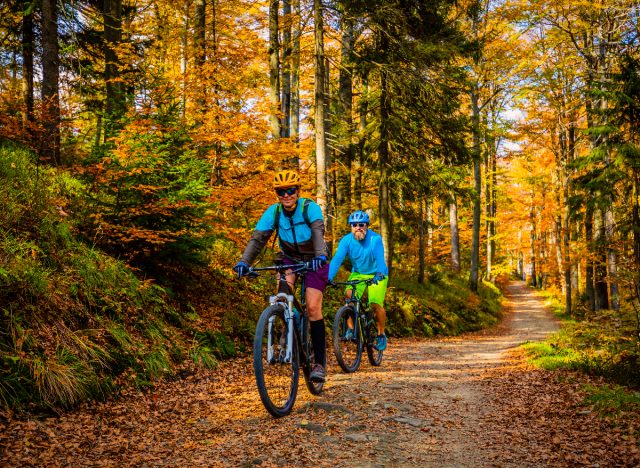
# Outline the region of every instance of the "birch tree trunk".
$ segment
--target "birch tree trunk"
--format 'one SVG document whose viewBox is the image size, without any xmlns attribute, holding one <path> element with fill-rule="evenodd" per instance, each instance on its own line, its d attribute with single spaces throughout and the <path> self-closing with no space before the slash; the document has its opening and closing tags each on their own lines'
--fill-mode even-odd
<svg viewBox="0 0 640 468">
<path fill-rule="evenodd" d="M 534 288 L 538 286 L 538 276 L 536 264 L 536 242 L 537 238 L 536 229 L 536 220 L 535 209 L 534 205 L 535 195 L 533 191 L 531 193 L 531 200 L 529 216 L 530 226 L 530 241 L 531 275 L 531 284 Z"/>
<path fill-rule="evenodd" d="M 459 273 L 461 269 L 460 258 L 459 232 L 458 229 L 457 202 L 455 194 L 451 194 L 449 205 L 450 237 L 451 235 L 451 267 L 452 271 Z"/>
</svg>

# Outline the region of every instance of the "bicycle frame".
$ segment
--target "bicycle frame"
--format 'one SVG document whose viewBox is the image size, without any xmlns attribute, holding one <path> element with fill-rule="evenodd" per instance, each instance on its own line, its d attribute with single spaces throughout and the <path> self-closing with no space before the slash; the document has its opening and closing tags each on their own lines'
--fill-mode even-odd
<svg viewBox="0 0 640 468">
<path fill-rule="evenodd" d="M 369 306 L 368 298 L 366 296 L 368 292 L 366 288 L 361 297 L 357 293 L 357 285 L 361 283 L 366 283 L 367 289 L 373 282 L 369 279 L 365 280 L 361 279 L 362 280 L 354 280 L 343 282 L 335 282 L 336 285 L 347 285 L 351 291 L 351 298 L 345 298 L 345 305 L 353 305 L 356 318 L 354 325 L 354 333 L 363 333 L 363 335 L 367 335 L 366 328 L 366 323 L 362 322 L 363 318 L 361 313 L 364 309 L 366 315 L 371 316 L 367 318 L 373 319 Z M 366 345 L 365 340 L 363 340 L 363 345 Z M 368 335 L 363 338 L 369 338 Z M 366 331 L 362 331 L 363 328 Z"/>
</svg>

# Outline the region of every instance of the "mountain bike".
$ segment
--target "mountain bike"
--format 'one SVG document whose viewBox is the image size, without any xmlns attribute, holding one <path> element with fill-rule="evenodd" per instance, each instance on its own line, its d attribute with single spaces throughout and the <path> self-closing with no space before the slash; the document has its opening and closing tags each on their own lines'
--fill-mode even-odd
<svg viewBox="0 0 640 468">
<path fill-rule="evenodd" d="M 345 300 L 345 305 L 336 312 L 333 325 L 332 334 L 334 350 L 338 364 L 347 373 L 355 372 L 360 364 L 364 347 L 366 349 L 369 362 L 374 366 L 378 366 L 382 363 L 383 351 L 376 349 L 377 329 L 372 310 L 369 305 L 367 292 L 370 285 L 374 283 L 374 279 L 360 280 L 341 282 L 333 282 L 332 286 L 346 285 L 351 291 L 351 297 Z M 366 283 L 366 287 L 361 297 L 357 293 L 357 285 L 361 283 Z"/>
<path fill-rule="evenodd" d="M 309 270 L 304 262 L 291 265 L 275 265 L 257 268 L 249 268 L 248 277 L 257 277 L 260 271 L 273 271 L 280 273 L 279 277 L 291 294 L 281 292 L 269 298 L 269 306 L 262 312 L 257 324 L 254 338 L 253 361 L 256 382 L 261 401 L 269 413 L 275 417 L 281 417 L 289 414 L 294 405 L 298 389 L 300 367 L 302 369 L 307 388 L 314 395 L 321 394 L 323 387 L 323 382 L 313 382 L 310 377 L 313 364 L 313 350 L 311 342 L 308 315 L 306 310 L 305 295 L 306 288 L 305 273 Z M 300 285 L 299 300 L 286 282 L 285 271 L 289 271 L 300 276 Z"/>
</svg>

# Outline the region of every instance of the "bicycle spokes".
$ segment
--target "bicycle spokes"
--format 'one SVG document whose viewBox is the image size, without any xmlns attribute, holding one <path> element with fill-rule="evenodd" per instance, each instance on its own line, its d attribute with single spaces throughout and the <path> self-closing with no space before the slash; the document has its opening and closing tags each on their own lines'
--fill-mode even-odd
<svg viewBox="0 0 640 468">
<path fill-rule="evenodd" d="M 361 333 L 359 329 L 355 311 L 351 306 L 344 306 L 336 314 L 333 327 L 333 339 L 334 349 L 338 363 L 345 372 L 355 372 L 360 364 L 362 349 Z"/>
<path fill-rule="evenodd" d="M 287 414 L 293 405 L 297 392 L 299 373 L 298 355 L 294 335 L 289 333 L 289 321 L 285 319 L 283 306 L 276 305 L 268 308 L 263 312 L 257 326 L 254 344 L 254 369 L 259 393 L 264 405 L 271 414 L 278 417 Z"/>
</svg>

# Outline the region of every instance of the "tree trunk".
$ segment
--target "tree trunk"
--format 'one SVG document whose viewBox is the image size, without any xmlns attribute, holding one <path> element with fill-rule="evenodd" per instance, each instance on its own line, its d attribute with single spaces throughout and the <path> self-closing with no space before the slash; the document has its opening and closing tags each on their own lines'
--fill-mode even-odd
<svg viewBox="0 0 640 468">
<path fill-rule="evenodd" d="M 565 196 L 564 195 L 562 240 L 564 251 L 564 259 L 563 259 L 565 295 L 565 313 L 571 315 L 573 310 L 572 301 L 572 274 L 570 248 L 570 231 L 571 227 L 570 222 L 570 210 L 568 196 L 568 178 L 566 178 L 563 184 Z M 561 242 L 559 238 L 557 242 Z"/>
<path fill-rule="evenodd" d="M 615 247 L 615 223 L 612 204 L 611 202 L 606 208 L 603 214 L 605 226 L 605 236 L 607 248 L 607 261 L 610 297 L 610 308 L 617 311 L 620 309 L 620 302 L 618 280 L 617 253 Z"/>
<path fill-rule="evenodd" d="M 182 81 L 181 85 L 182 117 L 183 119 L 186 115 L 187 99 L 187 75 L 186 77 L 188 58 L 188 43 L 190 23 L 189 9 L 189 5 L 185 4 L 183 8 L 183 24 L 181 38 L 180 37 L 181 43 L 180 70 Z"/>
<path fill-rule="evenodd" d="M 640 274 L 640 207 L 639 203 L 640 197 L 640 170 L 637 168 L 633 168 L 633 205 L 632 209 L 633 231 L 633 256 L 637 274 Z"/>
<path fill-rule="evenodd" d="M 59 82 L 59 54 L 57 20 L 57 0 L 42 0 L 42 84 L 41 91 L 45 114 L 43 118 L 45 131 L 43 136 L 42 149 L 42 155 L 54 165 L 60 165 L 60 124 L 61 120 L 60 109 Z"/>
<path fill-rule="evenodd" d="M 425 268 L 425 241 L 424 218 L 423 200 L 421 196 L 418 200 L 419 206 L 419 261 L 418 284 L 424 284 Z"/>
<path fill-rule="evenodd" d="M 104 0 L 103 7 L 104 34 L 105 44 L 104 48 L 105 64 L 105 68 L 104 75 L 106 87 L 105 106 L 105 115 L 106 119 L 104 133 L 105 138 L 112 137 L 120 126 L 120 121 L 126 111 L 125 86 L 121 79 L 121 65 L 120 60 L 117 54 L 117 50 L 122 41 L 122 0 Z"/>
<path fill-rule="evenodd" d="M 290 0 L 283 0 L 283 19 L 284 25 L 282 34 L 283 38 L 282 82 L 282 92 L 281 96 L 282 110 L 282 121 L 281 136 L 288 139 L 291 135 L 291 84 L 292 54 L 292 10 Z"/>
<path fill-rule="evenodd" d="M 290 121 L 290 136 L 293 141 L 298 142 L 299 138 L 300 103 L 299 90 L 300 51 L 301 21 L 300 0 L 292 0 L 291 3 L 293 9 L 292 44 L 291 73 L 291 98 Z M 296 166 L 300 163 L 296 160 Z"/>
<path fill-rule="evenodd" d="M 316 162 L 317 202 L 325 213 L 327 209 L 327 194 L 328 190 L 326 168 L 326 145 L 325 124 L 326 120 L 325 111 L 325 74 L 324 69 L 325 65 L 323 23 L 323 11 L 322 0 L 314 0 L 315 40 L 315 137 Z"/>
<path fill-rule="evenodd" d="M 357 158 L 354 162 L 354 166 L 353 170 L 354 174 L 352 182 L 353 186 L 352 192 L 353 194 L 353 202 L 355 207 L 361 208 L 362 203 L 363 177 L 363 173 L 365 166 L 365 146 L 367 139 L 367 134 L 366 130 L 368 119 L 368 72 L 365 71 L 361 77 L 362 85 L 362 90 L 359 102 L 359 117 L 358 140 L 358 145 Z"/>
<path fill-rule="evenodd" d="M 471 260 L 469 282 L 470 291 L 477 292 L 479 283 L 480 235 L 481 209 L 481 170 L 480 137 L 480 110 L 478 104 L 478 97 L 477 90 L 473 89 L 471 93 L 472 117 L 472 145 L 474 183 L 473 206 L 473 216 L 472 239 Z"/>
<path fill-rule="evenodd" d="M 342 129 L 339 136 L 340 143 L 336 152 L 337 189 L 336 194 L 336 217 L 340 224 L 347 219 L 348 213 L 352 211 L 353 205 L 351 186 L 351 179 L 354 149 L 353 140 L 354 136 L 353 125 L 353 69 L 351 61 L 353 50 L 353 22 L 345 19 L 343 15 L 342 20 L 342 34 L 341 65 L 339 69 L 339 78 L 338 123 L 337 127 Z"/>
<path fill-rule="evenodd" d="M 530 247 L 531 269 L 531 284 L 534 288 L 538 286 L 537 276 L 536 261 L 536 219 L 534 203 L 534 193 L 532 190 L 531 197 L 531 202 L 529 215 L 530 227 Z"/>
<path fill-rule="evenodd" d="M 451 236 L 451 267 L 452 271 L 459 273 L 461 269 L 460 258 L 459 232 L 458 229 L 457 203 L 455 194 L 451 194 L 449 205 L 450 234 Z"/>
<path fill-rule="evenodd" d="M 593 259 L 588 256 L 586 261 L 585 276 L 586 292 L 590 311 L 596 311 L 596 298 L 594 285 L 595 283 L 595 271 L 594 267 L 595 263 Z M 585 215 L 585 241 L 588 247 L 589 252 L 595 252 L 594 244 L 593 221 L 593 210 L 588 204 Z"/>
<path fill-rule="evenodd" d="M 433 259 L 434 230 L 433 229 L 434 224 L 433 221 L 433 202 L 430 196 L 424 199 L 426 219 L 426 252 L 429 257 Z"/>
<path fill-rule="evenodd" d="M 380 127 L 379 131 L 380 137 L 379 150 L 379 201 L 380 233 L 382 237 L 385 251 L 385 257 L 390 274 L 392 270 L 393 252 L 393 224 L 391 212 L 390 191 L 390 171 L 389 136 L 390 99 L 388 85 L 387 69 L 382 68 L 380 72 L 381 77 L 380 96 Z M 380 42 L 381 50 L 386 51 L 388 42 L 387 37 L 383 34 Z"/>
<path fill-rule="evenodd" d="M 217 68 L 219 61 L 219 35 L 218 12 L 219 4 L 220 0 L 211 0 L 212 8 L 211 31 L 211 60 Z M 224 165 L 223 158 L 223 145 L 218 139 L 214 146 L 214 159 L 212 163 L 212 168 L 210 180 L 210 185 L 220 186 L 224 183 L 223 170 Z M 215 80 L 212 88 L 213 99 L 216 109 L 220 109 L 222 106 L 220 98 L 220 86 L 218 80 Z M 215 112 L 215 126 L 219 133 L 221 131 L 220 118 L 220 112 Z"/>
<path fill-rule="evenodd" d="M 605 243 L 605 233 L 604 214 L 601 209 L 596 209 L 595 214 L 594 221 L 595 252 L 596 250 L 595 265 L 595 310 L 609 309 L 609 303 L 607 277 L 607 249 Z"/>
<path fill-rule="evenodd" d="M 281 122 L 279 114 L 281 106 L 280 103 L 280 66 L 279 49 L 280 49 L 278 32 L 279 24 L 279 0 L 270 0 L 269 17 L 269 68 L 270 90 L 269 94 L 271 103 L 271 109 L 269 116 L 272 138 L 277 140 L 281 135 Z"/>
<path fill-rule="evenodd" d="M 486 242 L 486 277 L 488 281 L 493 281 L 493 276 L 492 271 L 495 254 L 495 225 L 496 215 L 495 211 L 496 205 L 495 197 L 496 193 L 496 155 L 494 149 L 494 144 L 491 139 L 487 145 L 488 148 L 486 162 L 486 187 L 485 191 L 486 207 L 486 233 L 487 237 Z"/>
<path fill-rule="evenodd" d="M 23 122 L 25 128 L 34 121 L 34 35 L 33 12 L 34 6 L 32 0 L 23 0 L 23 4 L 24 14 L 22 24 L 22 34 L 21 43 L 22 47 L 23 73 L 23 95 L 25 107 Z"/>
<path fill-rule="evenodd" d="M 330 104 L 331 100 L 330 87 L 330 63 L 328 57 L 325 57 L 324 76 L 324 99 L 323 101 L 324 109 L 325 159 L 325 183 L 327 188 L 326 197 L 326 210 L 325 215 L 326 233 L 330 235 L 327 241 L 330 251 L 332 251 L 334 241 L 337 235 L 334 231 L 335 208 L 335 193 L 330 188 L 335 186 L 335 173 L 332 171 L 333 159 L 332 149 L 333 145 L 329 143 L 332 138 L 335 142 L 335 137 L 332 133 L 332 129 L 330 117 Z M 324 38 L 323 40 L 323 50 L 324 48 Z"/>
<path fill-rule="evenodd" d="M 197 124 L 202 124 L 204 120 L 204 116 L 206 112 L 207 105 L 206 86 L 207 80 L 203 73 L 207 55 L 206 46 L 206 0 L 195 0 L 195 20 L 193 37 L 194 43 L 194 48 L 196 79 L 194 83 L 197 88 L 196 106 Z"/>
</svg>

